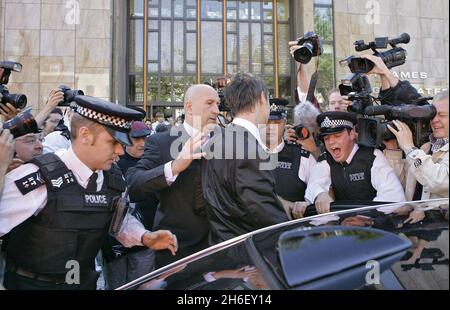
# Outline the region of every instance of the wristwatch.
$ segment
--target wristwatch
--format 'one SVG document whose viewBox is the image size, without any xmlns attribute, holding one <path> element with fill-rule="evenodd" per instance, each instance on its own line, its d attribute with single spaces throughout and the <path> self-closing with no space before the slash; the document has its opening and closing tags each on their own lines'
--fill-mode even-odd
<svg viewBox="0 0 450 310">
<path fill-rule="evenodd" d="M 413 151 L 418 150 L 420 149 L 418 148 L 414 146 L 415 147 L 413 147 L 407 152 L 406 153 L 406 157 L 408 157 Z"/>
</svg>

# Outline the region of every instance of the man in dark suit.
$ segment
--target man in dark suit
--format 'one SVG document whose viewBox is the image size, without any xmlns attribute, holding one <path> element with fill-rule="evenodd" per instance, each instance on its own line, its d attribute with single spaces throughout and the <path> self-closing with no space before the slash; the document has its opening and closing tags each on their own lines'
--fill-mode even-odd
<svg viewBox="0 0 450 310">
<path fill-rule="evenodd" d="M 245 74 L 238 74 L 227 87 L 225 93 L 225 98 L 234 118 L 234 122 L 224 129 L 216 128 L 214 136 L 205 147 L 207 161 L 202 162 L 202 182 L 204 195 L 210 206 L 208 209 L 211 226 L 211 242 L 216 243 L 271 225 L 287 221 L 288 217 L 275 193 L 275 185 L 272 171 L 277 165 L 276 155 L 269 155 L 266 151 L 266 147 L 262 142 L 258 126 L 266 126 L 268 121 L 270 109 L 267 89 L 263 82 Z"/>
<path fill-rule="evenodd" d="M 155 193 L 159 196 L 160 204 L 155 219 L 154 227 L 169 227 L 177 235 L 179 248 L 177 254 L 174 258 L 169 251 L 162 251 L 156 255 L 155 265 L 158 268 L 207 247 L 208 243 L 209 224 L 206 216 L 205 203 L 201 190 L 200 175 L 200 160 L 204 154 L 199 151 L 208 138 L 208 131 L 216 125 L 216 120 L 219 113 L 218 107 L 219 99 L 217 92 L 211 87 L 207 85 L 194 85 L 186 92 L 184 101 L 185 121 L 182 126 L 173 127 L 171 131 L 153 135 L 147 140 L 145 154 L 135 167 L 129 169 L 126 176 L 130 187 L 130 196 L 132 200 L 137 201 L 142 200 L 147 194 Z"/>
</svg>

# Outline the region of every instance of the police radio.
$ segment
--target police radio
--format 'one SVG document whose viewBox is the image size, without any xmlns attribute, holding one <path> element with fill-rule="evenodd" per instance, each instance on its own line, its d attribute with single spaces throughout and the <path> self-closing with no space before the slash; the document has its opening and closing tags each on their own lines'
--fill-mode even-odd
<svg viewBox="0 0 450 310">
<path fill-rule="evenodd" d="M 109 230 L 109 234 L 115 237 L 120 231 L 121 228 L 125 217 L 128 211 L 129 206 L 128 195 L 128 187 L 125 192 L 122 196 L 118 196 L 113 199 L 113 203 L 114 213 L 111 222 Z"/>
</svg>

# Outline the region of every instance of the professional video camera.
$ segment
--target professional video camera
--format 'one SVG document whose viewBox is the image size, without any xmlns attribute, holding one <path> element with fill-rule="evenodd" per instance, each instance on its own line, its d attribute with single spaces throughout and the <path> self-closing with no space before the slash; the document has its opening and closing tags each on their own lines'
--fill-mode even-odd
<svg viewBox="0 0 450 310">
<path fill-rule="evenodd" d="M 298 43 L 301 47 L 294 52 L 294 59 L 298 62 L 305 64 L 309 63 L 313 57 L 321 56 L 323 52 L 323 48 L 321 43 L 320 38 L 316 33 L 312 32 L 306 32 L 303 37 L 297 39 Z"/>
<path fill-rule="evenodd" d="M 17 109 L 22 109 L 26 107 L 27 103 L 27 97 L 23 94 L 13 94 L 9 93 L 8 88 L 4 85 L 8 85 L 10 75 L 12 71 L 17 72 L 22 72 L 22 66 L 20 63 L 9 61 L 0 61 L 0 103 L 5 104 L 9 103 Z"/>
<path fill-rule="evenodd" d="M 62 102 L 57 105 L 61 107 L 66 107 L 70 106 L 71 102 L 73 102 L 77 96 L 84 96 L 84 92 L 81 90 L 73 90 L 69 87 L 64 85 L 60 85 L 59 88 L 63 93 L 64 94 L 64 98 Z"/>
<path fill-rule="evenodd" d="M 419 147 L 428 141 L 431 133 L 430 120 L 434 118 L 436 114 L 436 110 L 434 106 L 430 105 L 427 101 L 433 98 L 424 98 L 417 94 L 417 99 L 412 100 L 411 96 L 407 98 L 396 98 L 396 102 L 387 102 L 381 98 L 376 98 L 371 95 L 372 91 L 369 80 L 365 74 L 373 69 L 374 65 L 372 61 L 352 56 L 340 62 L 349 66 L 352 73 L 342 80 L 342 84 L 339 87 L 342 96 L 347 96 L 352 103 L 348 108 L 348 112 L 352 112 L 359 115 L 357 128 L 358 132 L 358 144 L 370 147 L 379 148 L 384 148 L 383 141 L 395 139 L 395 137 L 387 126 L 396 128 L 392 121 L 399 120 L 406 123 L 413 133 L 414 140 L 414 144 Z M 405 63 L 406 57 L 406 51 L 396 47 L 396 44 L 409 42 L 409 35 L 403 33 L 399 38 L 391 40 L 387 38 L 379 38 L 367 45 L 362 41 L 357 41 L 355 44 L 357 52 L 371 48 L 377 53 L 375 55 L 382 58 L 388 68 L 391 68 Z M 376 52 L 376 48 L 385 48 L 388 42 L 394 48 L 390 51 L 383 53 Z M 381 100 L 381 105 L 374 105 Z M 410 86 L 412 91 L 416 92 L 414 88 Z"/>
<path fill-rule="evenodd" d="M 372 92 L 372 88 L 369 80 L 367 76 L 361 73 L 354 73 L 347 75 L 343 80 L 342 78 L 342 83 L 339 87 L 342 96 L 347 96 L 349 101 L 352 101 L 352 105 L 348 106 L 348 111 L 353 113 L 360 114 L 364 114 L 365 109 L 373 104 L 374 99 L 371 94 Z"/>
<path fill-rule="evenodd" d="M 435 117 L 437 112 L 435 107 L 427 102 L 430 98 L 420 98 L 419 100 L 406 104 L 402 104 L 397 106 L 385 105 L 376 105 L 367 107 L 364 114 L 369 117 L 361 118 L 358 120 L 359 143 L 368 146 L 383 147 L 383 141 L 388 140 L 395 139 L 395 137 L 386 125 L 396 128 L 392 121 L 399 120 L 407 124 L 412 131 L 415 145 L 419 147 L 429 141 L 429 137 L 431 133 L 430 120 Z M 379 116 L 384 115 L 384 119 L 373 116 Z"/>
<path fill-rule="evenodd" d="M 366 44 L 363 40 L 359 40 L 354 43 L 356 52 L 361 52 L 370 49 L 374 51 L 373 55 L 381 58 L 388 68 L 396 67 L 402 65 L 406 62 L 407 52 L 402 48 L 396 46 L 399 44 L 408 44 L 410 41 L 410 37 L 407 33 L 403 33 L 397 38 L 389 40 L 389 37 L 384 37 L 376 38 L 375 41 Z M 342 66 L 349 66 L 352 73 L 369 73 L 374 67 L 374 63 L 370 60 L 354 56 L 350 56 L 340 62 Z M 391 50 L 384 52 L 377 51 L 377 49 L 386 49 L 389 44 L 392 48 Z"/>
</svg>

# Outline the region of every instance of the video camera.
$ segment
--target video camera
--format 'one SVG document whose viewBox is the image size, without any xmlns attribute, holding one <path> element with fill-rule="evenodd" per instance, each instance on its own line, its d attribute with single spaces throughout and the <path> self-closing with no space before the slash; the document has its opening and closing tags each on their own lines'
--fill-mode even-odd
<svg viewBox="0 0 450 310">
<path fill-rule="evenodd" d="M 378 148 L 385 148 L 383 141 L 395 139 L 394 134 L 388 129 L 388 125 L 394 128 L 396 128 L 392 121 L 399 120 L 406 123 L 413 133 L 414 140 L 414 144 L 419 147 L 429 141 L 429 137 L 431 133 L 430 120 L 434 118 L 436 114 L 436 110 L 434 106 L 430 105 L 427 101 L 433 98 L 424 98 L 417 95 L 418 99 L 412 100 L 411 96 L 407 98 L 396 98 L 396 102 L 388 102 L 381 99 L 381 105 L 375 105 L 374 103 L 380 101 L 380 98 L 376 98 L 371 95 L 372 89 L 369 79 L 365 74 L 373 69 L 374 65 L 371 61 L 357 57 L 351 56 L 340 62 L 348 65 L 352 73 L 342 80 L 342 84 L 339 87 L 342 96 L 347 96 L 352 103 L 348 108 L 348 111 L 359 115 L 357 128 L 358 134 L 358 144 L 369 147 Z M 361 51 L 371 49 L 375 51 L 375 55 L 382 58 L 388 68 L 390 68 L 404 64 L 406 59 L 406 51 L 401 48 L 397 48 L 396 44 L 409 42 L 409 35 L 404 33 L 398 38 L 391 40 L 387 38 L 379 38 L 367 45 L 362 41 L 355 42 L 356 50 Z M 394 48 L 384 53 L 380 53 L 375 50 L 378 48 L 386 48 L 388 42 Z M 411 85 L 410 87 L 411 92 L 418 93 Z"/>
<path fill-rule="evenodd" d="M 376 38 L 375 41 L 366 44 L 363 40 L 359 40 L 354 43 L 356 52 L 361 52 L 370 49 L 374 51 L 374 56 L 380 57 L 389 69 L 395 67 L 402 65 L 406 62 L 407 51 L 397 46 L 399 44 L 408 44 L 410 41 L 410 37 L 407 33 L 403 33 L 397 38 L 389 40 L 389 37 L 384 37 Z M 354 56 L 350 56 L 339 63 L 343 66 L 348 66 L 352 73 L 369 73 L 374 67 L 374 63 L 370 60 Z M 386 49 L 389 44 L 392 48 L 391 50 L 384 52 L 377 51 L 377 49 Z"/>
<path fill-rule="evenodd" d="M 395 139 L 395 135 L 386 127 L 389 125 L 394 128 L 396 128 L 392 121 L 399 120 L 407 124 L 412 131 L 415 145 L 419 147 L 429 141 L 429 137 L 431 133 L 430 122 L 436 115 L 437 112 L 435 107 L 427 102 L 430 98 L 420 98 L 419 101 L 403 104 L 397 106 L 385 105 L 378 105 L 370 106 L 365 109 L 365 114 L 367 117 L 358 119 L 359 138 L 361 145 L 383 147 L 383 141 L 388 140 Z M 379 116 L 384 115 L 384 119 L 373 116 Z M 420 105 L 421 101 L 424 104 Z"/>
<path fill-rule="evenodd" d="M 17 72 L 22 72 L 22 66 L 20 63 L 9 61 L 0 61 L 0 103 L 5 104 L 9 103 L 17 109 L 22 109 L 26 107 L 27 103 L 27 97 L 23 94 L 13 94 L 9 93 L 8 88 L 4 85 L 8 85 L 10 75 L 12 71 Z"/>
</svg>

